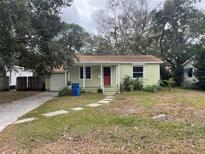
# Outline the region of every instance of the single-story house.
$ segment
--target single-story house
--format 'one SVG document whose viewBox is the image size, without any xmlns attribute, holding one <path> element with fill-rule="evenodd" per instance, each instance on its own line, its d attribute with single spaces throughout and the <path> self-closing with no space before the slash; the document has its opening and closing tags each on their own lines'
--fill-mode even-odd
<svg viewBox="0 0 205 154">
<path fill-rule="evenodd" d="M 132 77 L 133 79 L 138 78 L 142 78 L 144 86 L 150 85 L 154 85 L 159 84 L 160 78 L 160 64 L 163 63 L 160 59 L 150 55 L 78 55 L 79 61 L 76 61 L 72 68 L 68 72 L 62 68 L 54 70 L 48 80 L 46 80 L 46 89 L 52 91 L 58 91 L 66 86 L 68 82 L 75 83 L 79 83 L 81 88 L 87 91 L 97 91 L 100 87 L 105 93 L 110 91 L 115 92 L 119 91 L 125 77 L 128 76 Z"/>
<path fill-rule="evenodd" d="M 7 70 L 6 71 L 6 76 L 10 77 L 9 78 L 9 86 L 12 87 L 16 87 L 16 78 L 19 77 L 28 77 L 33 76 L 33 71 L 30 69 L 25 68 L 23 67 L 17 66 L 13 66 L 11 69 Z"/>
<path fill-rule="evenodd" d="M 195 68 L 194 65 L 194 57 L 191 58 L 187 60 L 187 61 L 182 64 L 184 72 L 183 73 L 183 78 L 184 82 L 194 83 L 197 82 L 197 79 L 194 75 Z"/>
</svg>

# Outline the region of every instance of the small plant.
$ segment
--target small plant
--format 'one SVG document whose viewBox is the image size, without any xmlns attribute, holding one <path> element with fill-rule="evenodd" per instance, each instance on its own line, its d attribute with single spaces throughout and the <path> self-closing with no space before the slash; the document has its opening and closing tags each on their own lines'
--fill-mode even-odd
<svg viewBox="0 0 205 154">
<path fill-rule="evenodd" d="M 167 85 L 170 91 L 172 90 L 172 86 L 176 83 L 175 82 L 173 77 L 169 78 L 168 80 L 164 80 L 165 83 L 167 83 Z"/>
<path fill-rule="evenodd" d="M 160 86 L 158 85 L 152 85 L 150 86 L 150 85 L 145 87 L 144 86 L 143 91 L 152 92 L 158 92 L 160 90 Z"/>
<path fill-rule="evenodd" d="M 71 95 L 71 91 L 72 90 L 68 89 L 68 87 L 64 87 L 66 88 L 61 89 L 58 94 L 58 97 L 69 96 Z"/>
<path fill-rule="evenodd" d="M 200 89 L 198 85 L 197 84 L 197 83 L 184 82 L 182 85 L 182 88 L 185 89 L 195 90 Z"/>
<path fill-rule="evenodd" d="M 70 86 L 71 85 L 71 81 L 67 81 L 67 86 Z"/>
<path fill-rule="evenodd" d="M 131 77 L 129 76 L 128 76 L 125 78 L 124 79 L 123 85 L 125 90 L 128 91 L 133 91 L 133 81 Z"/>
<path fill-rule="evenodd" d="M 133 81 L 133 90 L 135 91 L 139 91 L 143 89 L 143 81 L 141 79 L 137 78 Z"/>
<path fill-rule="evenodd" d="M 98 93 L 103 93 L 103 89 L 102 88 L 98 88 Z"/>
</svg>

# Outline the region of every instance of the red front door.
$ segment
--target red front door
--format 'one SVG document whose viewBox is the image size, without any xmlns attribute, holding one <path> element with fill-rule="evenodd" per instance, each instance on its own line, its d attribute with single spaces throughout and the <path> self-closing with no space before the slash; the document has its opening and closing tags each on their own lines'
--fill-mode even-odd
<svg viewBox="0 0 205 154">
<path fill-rule="evenodd" d="M 109 67 L 104 67 L 104 85 L 106 86 L 110 86 L 111 84 L 111 68 Z"/>
</svg>

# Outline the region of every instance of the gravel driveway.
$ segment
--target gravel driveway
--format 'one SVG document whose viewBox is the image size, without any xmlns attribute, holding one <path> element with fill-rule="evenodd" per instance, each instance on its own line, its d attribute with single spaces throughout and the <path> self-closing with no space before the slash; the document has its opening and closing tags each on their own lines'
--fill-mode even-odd
<svg viewBox="0 0 205 154">
<path fill-rule="evenodd" d="M 0 104 L 0 132 L 6 127 L 11 124 L 15 122 L 18 118 L 22 116 L 26 113 L 36 108 L 41 105 L 47 101 L 52 99 L 57 96 L 57 93 L 53 92 L 43 92 L 34 96 L 26 97 L 26 98 L 11 102 L 12 103 Z"/>
</svg>

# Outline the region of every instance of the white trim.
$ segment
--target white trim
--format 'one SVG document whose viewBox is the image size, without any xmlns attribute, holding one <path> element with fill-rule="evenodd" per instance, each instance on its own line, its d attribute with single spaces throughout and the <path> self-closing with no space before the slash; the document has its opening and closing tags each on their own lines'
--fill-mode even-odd
<svg viewBox="0 0 205 154">
<path fill-rule="evenodd" d="M 115 78 L 116 82 L 116 88 L 118 84 L 118 66 L 116 64 L 115 69 L 116 70 L 115 72 L 116 80 Z"/>
<path fill-rule="evenodd" d="M 83 65 L 83 89 L 85 89 L 85 65 Z"/>
<path fill-rule="evenodd" d="M 132 63 L 132 66 L 143 66 L 144 68 L 145 63 Z"/>
<path fill-rule="evenodd" d="M 145 73 L 144 68 L 145 68 L 143 64 L 143 66 L 141 65 L 132 65 L 132 78 L 135 79 L 137 79 L 133 77 L 133 72 L 134 74 L 133 69 L 133 67 L 142 67 L 143 69 L 143 77 L 138 77 L 140 78 L 144 78 L 144 71 Z M 137 73 L 142 73 L 140 72 L 134 72 Z"/>
<path fill-rule="evenodd" d="M 65 69 L 65 88 L 67 85 L 67 71 Z"/>
<path fill-rule="evenodd" d="M 120 83 L 121 81 L 120 82 L 121 78 L 121 68 L 119 67 L 121 67 L 119 63 L 118 66 L 118 90 L 120 93 Z"/>
<path fill-rule="evenodd" d="M 100 85 L 101 83 L 101 89 L 103 89 L 103 66 L 101 64 L 100 69 L 101 72 L 100 83 L 101 81 Z"/>
<path fill-rule="evenodd" d="M 83 61 L 85 62 L 77 62 L 74 64 L 131 64 L 129 63 L 134 64 L 132 63 L 137 64 L 143 64 L 141 63 L 148 64 L 162 64 L 163 62 L 162 61 L 158 62 L 126 62 L 112 61 L 97 61 L 93 62 L 87 61 Z"/>
<path fill-rule="evenodd" d="M 191 58 L 185 61 L 182 65 L 183 66 L 184 66 L 189 63 L 193 60 L 194 60 L 195 56 L 192 56 Z"/>
<path fill-rule="evenodd" d="M 81 78 L 80 74 L 81 74 L 81 70 L 80 69 L 81 67 L 83 67 L 83 77 L 85 77 L 85 80 L 92 80 L 92 66 L 88 65 L 79 66 L 79 78 L 80 80 L 83 80 L 83 78 Z M 87 67 L 90 67 L 90 76 L 91 78 L 86 78 L 86 69 Z M 84 66 L 85 66 L 85 69 Z M 85 72 L 84 71 L 85 71 Z M 85 74 L 84 73 L 85 73 Z"/>
<path fill-rule="evenodd" d="M 110 73 L 111 83 L 111 87 L 113 85 L 112 78 L 112 66 L 110 66 Z"/>
</svg>

